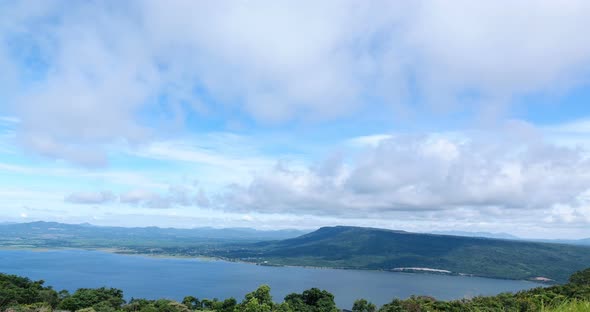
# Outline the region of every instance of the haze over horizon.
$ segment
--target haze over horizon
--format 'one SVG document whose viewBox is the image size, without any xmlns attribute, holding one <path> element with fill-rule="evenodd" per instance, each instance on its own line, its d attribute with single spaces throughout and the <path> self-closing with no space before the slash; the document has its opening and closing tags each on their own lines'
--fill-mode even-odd
<svg viewBox="0 0 590 312">
<path fill-rule="evenodd" d="M 0 222 L 28 222 L 37 220 L 119 226 L 200 227 L 245 227 L 261 229 L 310 229 L 333 225 L 355 225 L 421 232 L 440 231 L 503 232 L 525 238 L 577 239 L 590 237 L 590 39 L 582 30 L 590 28 L 590 1 L 547 2 L 387 1 L 259 2 L 126 1 L 80 2 L 54 1 L 0 2 Z"/>
</svg>

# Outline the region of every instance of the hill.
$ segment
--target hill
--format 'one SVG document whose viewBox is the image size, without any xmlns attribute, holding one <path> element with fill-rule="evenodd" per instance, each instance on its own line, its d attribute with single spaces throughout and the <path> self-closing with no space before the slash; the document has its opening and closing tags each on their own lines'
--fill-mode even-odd
<svg viewBox="0 0 590 312">
<path fill-rule="evenodd" d="M 183 247 L 206 243 L 251 242 L 286 239 L 299 236 L 307 232 L 295 230 L 262 231 L 246 228 L 234 228 L 218 229 L 205 227 L 188 229 L 149 227 L 137 227 L 133 228 L 96 226 L 89 224 L 67 224 L 52 222 L 40 222 L 0 224 L 0 246 L 31 247 L 41 247 L 45 248 L 58 247 L 91 248 L 144 247 Z"/>
<path fill-rule="evenodd" d="M 457 231 L 434 231 L 429 234 L 445 235 L 460 236 L 473 237 L 492 238 L 499 239 L 520 240 L 524 240 L 516 236 L 506 233 L 502 233 L 480 232 Z"/>
<path fill-rule="evenodd" d="M 585 268 L 590 262 L 590 247 L 581 246 L 469 237 L 414 233 L 371 228 L 337 226 L 321 228 L 314 232 L 295 238 L 278 241 L 244 245 L 228 250 L 217 252 L 219 256 L 272 265 L 296 265 L 358 269 L 401 270 L 405 268 L 428 268 L 487 277 L 514 279 L 531 279 L 542 277 L 563 283 L 573 272 Z"/>
<path fill-rule="evenodd" d="M 432 234 L 446 235 L 459 236 L 476 237 L 501 239 L 526 241 L 537 242 L 554 243 L 576 245 L 590 246 L 590 238 L 578 239 L 528 239 L 522 238 L 506 233 L 475 232 L 461 231 L 434 231 L 429 233 Z"/>
</svg>

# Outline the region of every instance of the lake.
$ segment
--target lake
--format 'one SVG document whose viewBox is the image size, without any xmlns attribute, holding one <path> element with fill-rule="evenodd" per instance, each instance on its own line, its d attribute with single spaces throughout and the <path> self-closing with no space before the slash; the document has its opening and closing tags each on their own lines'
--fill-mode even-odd
<svg viewBox="0 0 590 312">
<path fill-rule="evenodd" d="M 200 298 L 224 298 L 234 297 L 241 301 L 245 294 L 256 289 L 259 285 L 266 284 L 270 285 L 274 301 L 282 301 L 285 295 L 314 287 L 325 289 L 334 294 L 339 308 L 350 308 L 355 299 L 365 298 L 380 306 L 395 298 L 406 298 L 412 295 L 427 295 L 442 299 L 457 299 L 479 295 L 493 295 L 501 292 L 514 291 L 536 287 L 541 285 L 526 281 L 502 280 L 473 277 L 352 270 L 322 269 L 294 267 L 272 267 L 213 260 L 178 258 L 158 258 L 154 257 L 121 255 L 97 251 L 73 250 L 40 251 L 22 250 L 0 250 L 0 272 L 25 276 L 35 280 L 43 279 L 57 290 L 65 289 L 72 291 L 78 288 L 112 287 L 122 289 L 127 299 L 132 297 L 153 299 L 166 298 L 181 300 L 184 296 L 191 295 Z"/>
</svg>

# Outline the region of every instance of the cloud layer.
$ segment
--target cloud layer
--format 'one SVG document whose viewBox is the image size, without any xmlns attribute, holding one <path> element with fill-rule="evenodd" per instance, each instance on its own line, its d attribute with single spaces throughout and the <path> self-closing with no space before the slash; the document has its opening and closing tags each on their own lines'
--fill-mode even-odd
<svg viewBox="0 0 590 312">
<path fill-rule="evenodd" d="M 323 164 L 305 169 L 293 169 L 280 165 L 264 174 L 256 175 L 250 184 L 235 184 L 229 187 L 221 198 L 221 206 L 228 211 L 304 214 L 323 216 L 337 216 L 346 218 L 381 217 L 428 218 L 453 219 L 469 217 L 481 221 L 486 216 L 527 219 L 526 214 L 546 217 L 544 221 L 575 222 L 590 223 L 590 203 L 587 195 L 590 190 L 590 159 L 586 149 L 562 147 L 547 142 L 533 130 L 518 124 L 507 127 L 506 133 L 481 133 L 409 135 L 392 135 L 371 146 L 349 161 L 330 159 Z"/>
<path fill-rule="evenodd" d="M 495 114 L 505 109 L 516 96 L 540 92 L 557 92 L 586 83 L 590 62 L 590 42 L 580 30 L 590 28 L 590 22 L 585 15 L 590 5 L 587 1 L 569 1 L 565 3 L 542 1 L 476 3 L 469 1 L 360 2 L 354 1 L 291 1 L 238 3 L 226 1 L 211 3 L 183 1 L 147 1 L 74 3 L 57 1 L 4 3 L 0 7 L 6 18 L 0 24 L 0 66 L 9 73 L 3 92 L 12 104 L 10 110 L 21 118 L 21 141 L 28 148 L 43 155 L 91 166 L 104 166 L 108 159 L 104 146 L 122 141 L 134 144 L 146 141 L 155 135 L 156 125 L 182 123 L 189 114 L 196 114 L 204 118 L 221 114 L 228 123 L 247 115 L 263 125 L 295 120 L 319 120 L 344 116 L 363 110 L 386 112 L 419 112 L 427 106 L 442 110 L 476 107 L 480 113 Z"/>
<path fill-rule="evenodd" d="M 118 195 L 110 191 L 91 192 L 75 192 L 68 195 L 64 198 L 64 202 L 68 203 L 90 205 L 103 205 L 113 203 L 119 203 L 138 207 L 156 209 L 166 209 L 176 207 L 193 207 L 208 208 L 210 204 L 210 200 L 202 189 L 195 188 L 194 186 L 187 186 L 175 185 L 169 187 L 168 192 L 164 194 L 144 189 L 133 189 L 123 192 Z"/>
<path fill-rule="evenodd" d="M 64 202 L 79 204 L 90 204 L 95 205 L 106 204 L 115 200 L 116 198 L 112 192 L 108 191 L 103 191 L 101 192 L 76 192 L 69 195 L 64 198 Z"/>
</svg>

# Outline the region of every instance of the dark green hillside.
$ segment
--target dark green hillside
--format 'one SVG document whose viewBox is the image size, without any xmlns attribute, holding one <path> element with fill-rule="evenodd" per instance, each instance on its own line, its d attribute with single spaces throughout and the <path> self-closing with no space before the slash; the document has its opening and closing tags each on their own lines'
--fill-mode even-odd
<svg viewBox="0 0 590 312">
<path fill-rule="evenodd" d="M 263 242 L 226 251 L 220 256 L 277 265 L 301 265 L 349 268 L 390 270 L 407 267 L 421 267 L 448 270 L 452 272 L 499 278 L 526 279 L 537 277 L 545 277 L 561 282 L 574 272 L 588 266 L 590 262 L 590 248 L 581 246 L 455 236 L 413 233 L 370 228 L 348 227 L 339 226 L 322 228 L 314 232 L 296 238 L 273 242 Z"/>
</svg>

